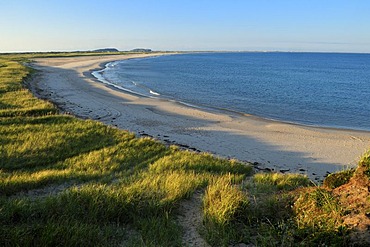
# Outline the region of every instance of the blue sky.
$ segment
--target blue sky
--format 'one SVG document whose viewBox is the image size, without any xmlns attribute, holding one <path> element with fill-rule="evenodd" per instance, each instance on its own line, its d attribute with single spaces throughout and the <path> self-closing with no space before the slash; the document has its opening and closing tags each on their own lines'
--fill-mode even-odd
<svg viewBox="0 0 370 247">
<path fill-rule="evenodd" d="M 154 50 L 206 50 L 289 51 L 352 52 L 370 52 L 370 1 L 366 0 L 199 0 L 70 0 L 0 0 L 0 52 L 21 51 L 43 51 L 86 50 L 107 47 L 115 47 L 121 50 L 128 50 L 139 47 L 150 48 Z"/>
</svg>

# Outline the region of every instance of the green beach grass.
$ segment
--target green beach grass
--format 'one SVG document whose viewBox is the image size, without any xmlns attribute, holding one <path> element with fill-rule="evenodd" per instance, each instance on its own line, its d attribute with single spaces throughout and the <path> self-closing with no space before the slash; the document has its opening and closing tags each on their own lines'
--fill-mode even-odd
<svg viewBox="0 0 370 247">
<path fill-rule="evenodd" d="M 343 176 L 333 176 L 322 186 L 312 184 L 307 177 L 295 174 L 253 173 L 252 167 L 234 160 L 221 159 L 206 153 L 197 153 L 181 150 L 175 146 L 168 147 L 150 138 L 136 138 L 134 134 L 105 125 L 95 121 L 78 119 L 72 116 L 59 114 L 57 108 L 49 102 L 35 98 L 23 84 L 34 72 L 23 64 L 34 57 L 73 56 L 82 54 L 71 53 L 0 55 L 0 246 L 187 246 L 183 236 L 186 231 L 178 221 L 180 204 L 193 196 L 194 192 L 204 191 L 202 205 L 198 207 L 203 216 L 203 225 L 198 229 L 204 239 L 212 246 L 231 246 L 241 243 L 252 244 L 258 246 L 344 246 L 356 241 L 356 229 L 344 223 L 344 217 L 370 211 L 369 197 L 362 208 L 351 208 L 342 197 L 343 193 L 339 189 L 355 181 L 363 181 L 358 186 L 368 186 L 370 165 L 369 155 L 365 155 L 356 171 L 344 172 Z"/>
</svg>

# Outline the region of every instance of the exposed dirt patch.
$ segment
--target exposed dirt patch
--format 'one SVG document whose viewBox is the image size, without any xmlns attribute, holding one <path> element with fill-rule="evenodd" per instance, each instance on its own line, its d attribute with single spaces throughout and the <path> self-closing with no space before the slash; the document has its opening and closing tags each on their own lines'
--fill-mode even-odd
<svg viewBox="0 0 370 247">
<path fill-rule="evenodd" d="M 351 241 L 354 245 L 359 244 L 366 246 L 370 246 L 370 182 L 363 170 L 360 167 L 356 172 L 356 173 L 347 184 L 341 186 L 333 190 L 333 193 L 338 197 L 341 204 L 344 209 L 346 214 L 343 218 L 345 224 L 354 231 L 350 234 Z"/>
<path fill-rule="evenodd" d="M 202 199 L 203 191 L 196 191 L 191 198 L 186 200 L 181 203 L 179 213 L 178 220 L 180 224 L 184 229 L 183 242 L 183 246 L 196 247 L 209 247 L 208 243 L 201 237 L 198 230 L 202 227 L 202 210 L 201 212 L 202 205 Z"/>
</svg>

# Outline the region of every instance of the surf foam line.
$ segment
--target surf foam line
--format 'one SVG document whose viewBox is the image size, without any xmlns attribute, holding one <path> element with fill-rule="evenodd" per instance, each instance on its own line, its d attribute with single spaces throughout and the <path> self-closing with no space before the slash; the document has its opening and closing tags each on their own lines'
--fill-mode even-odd
<svg viewBox="0 0 370 247">
<path fill-rule="evenodd" d="M 114 66 L 114 62 L 112 62 L 106 64 L 104 69 L 98 70 L 91 73 L 97 80 L 105 84 L 120 90 L 136 95 L 144 97 L 149 97 L 156 98 L 156 97 L 148 95 L 143 94 L 126 88 L 113 83 L 104 78 L 104 77 L 102 74 L 105 70 L 109 68 Z M 134 82 L 133 81 L 134 85 L 138 85 Z"/>
</svg>

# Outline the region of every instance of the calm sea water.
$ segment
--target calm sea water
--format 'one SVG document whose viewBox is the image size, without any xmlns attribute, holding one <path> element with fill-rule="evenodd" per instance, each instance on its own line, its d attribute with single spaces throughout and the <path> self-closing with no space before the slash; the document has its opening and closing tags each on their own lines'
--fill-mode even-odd
<svg viewBox="0 0 370 247">
<path fill-rule="evenodd" d="M 366 130 L 370 130 L 370 54 L 299 53 L 203 53 L 201 54 L 186 54 L 127 60 L 109 63 L 106 68 L 95 75 L 103 81 L 114 85 L 122 89 L 148 96 L 170 99 L 202 107 L 208 107 L 231 110 L 271 119 L 308 125 L 343 128 Z"/>
</svg>

